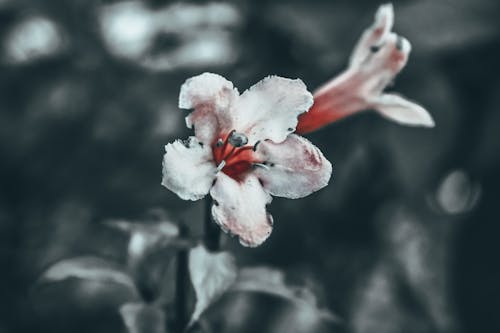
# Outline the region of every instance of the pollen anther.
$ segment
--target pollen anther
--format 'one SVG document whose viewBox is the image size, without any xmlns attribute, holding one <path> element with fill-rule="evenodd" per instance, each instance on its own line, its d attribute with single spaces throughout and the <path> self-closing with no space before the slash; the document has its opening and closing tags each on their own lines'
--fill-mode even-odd
<svg viewBox="0 0 500 333">
<path fill-rule="evenodd" d="M 258 149 L 257 148 L 261 141 L 260 140 L 258 141 L 254 144 L 253 148 L 252 148 L 254 152 Z"/>
<path fill-rule="evenodd" d="M 255 167 L 260 167 L 264 169 L 268 170 L 270 169 L 268 165 L 264 162 L 265 163 L 253 163 L 252 165 Z"/>
<path fill-rule="evenodd" d="M 248 139 L 246 135 L 245 134 L 234 131 L 229 135 L 228 141 L 232 146 L 237 147 L 241 147 L 247 144 L 248 143 Z"/>
<path fill-rule="evenodd" d="M 224 160 L 223 159 L 217 167 L 216 172 L 220 172 L 224 167 L 226 165 L 226 161 Z"/>
</svg>

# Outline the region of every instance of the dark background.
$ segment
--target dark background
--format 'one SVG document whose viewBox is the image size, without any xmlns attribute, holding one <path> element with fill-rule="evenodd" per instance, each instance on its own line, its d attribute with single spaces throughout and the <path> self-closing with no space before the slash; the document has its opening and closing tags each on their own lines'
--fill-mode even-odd
<svg viewBox="0 0 500 333">
<path fill-rule="evenodd" d="M 176 108 L 179 88 L 185 79 L 205 71 L 217 72 L 232 81 L 242 91 L 269 74 L 302 79 L 311 91 L 344 69 L 355 41 L 372 22 L 379 1 L 235 1 L 214 5 L 209 2 L 136 1 L 130 6 L 119 1 L 67 0 L 40 1 L 0 0 L 0 275 L 0 332 L 50 331 L 46 318 L 42 320 L 31 296 L 32 285 L 44 268 L 62 258 L 91 254 L 123 262 L 127 239 L 101 223 L 108 218 L 139 219 L 149 210 L 160 207 L 184 222 L 197 234 L 203 217 L 203 203 L 184 202 L 160 185 L 163 146 L 176 138 L 189 136 L 183 118 L 187 113 Z M 330 186 L 302 200 L 275 199 L 270 208 L 276 222 L 272 236 L 257 249 L 242 248 L 235 239 L 224 239 L 224 247 L 234 253 L 239 265 L 270 265 L 284 270 L 289 276 L 311 287 L 322 304 L 343 319 L 343 329 L 352 332 L 500 332 L 500 291 L 498 206 L 500 191 L 500 85 L 499 2 L 493 0 L 395 1 L 395 31 L 409 39 L 413 48 L 408 64 L 391 88 L 424 105 L 435 118 L 435 129 L 401 127 L 369 112 L 348 118 L 308 136 L 335 166 Z"/>
</svg>

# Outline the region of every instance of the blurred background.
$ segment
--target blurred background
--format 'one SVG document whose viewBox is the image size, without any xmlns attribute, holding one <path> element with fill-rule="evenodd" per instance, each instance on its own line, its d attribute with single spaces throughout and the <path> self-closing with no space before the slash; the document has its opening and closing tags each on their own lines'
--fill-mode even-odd
<svg viewBox="0 0 500 333">
<path fill-rule="evenodd" d="M 65 258 L 93 255 L 124 265 L 127 253 L 128 238 L 102 222 L 111 219 L 141 221 L 150 211 L 160 211 L 187 225 L 193 235 L 201 232 L 204 203 L 183 201 L 160 185 L 162 157 L 165 143 L 190 135 L 184 124 L 185 111 L 177 109 L 178 89 L 185 79 L 205 71 L 217 72 L 232 81 L 242 91 L 269 74 L 302 79 L 311 91 L 344 69 L 357 38 L 372 23 L 379 1 L 324 0 L 320 1 L 194 1 L 0 0 L 0 332 L 123 332 L 119 316 L 97 310 L 96 303 L 120 303 L 121 291 L 106 287 L 106 300 L 79 301 L 72 287 L 43 295 L 32 288 L 46 267 Z M 256 249 L 241 247 L 235 239 L 223 237 L 223 248 L 233 252 L 239 266 L 269 266 L 284 271 L 290 280 L 310 288 L 320 304 L 340 318 L 335 332 L 500 332 L 500 287 L 498 207 L 500 194 L 500 64 L 500 2 L 493 0 L 395 0 L 395 32 L 407 37 L 414 47 L 408 64 L 391 88 L 426 106 L 438 125 L 433 129 L 403 128 L 368 111 L 341 121 L 308 136 L 335 166 L 330 186 L 300 201 L 275 198 L 270 208 L 276 224 L 269 240 Z M 284 328 L 283 311 L 274 311 L 277 302 L 263 299 L 259 308 L 231 314 L 232 326 L 221 326 L 213 332 L 315 332 L 309 328 Z M 212 321 L 222 322 L 229 314 L 223 305 L 211 311 Z"/>
</svg>

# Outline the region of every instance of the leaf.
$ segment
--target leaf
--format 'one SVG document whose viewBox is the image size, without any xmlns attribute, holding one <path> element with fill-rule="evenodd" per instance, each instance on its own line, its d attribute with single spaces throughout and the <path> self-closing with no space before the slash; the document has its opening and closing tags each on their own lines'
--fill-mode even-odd
<svg viewBox="0 0 500 333">
<path fill-rule="evenodd" d="M 131 221 L 119 219 L 110 220 L 103 222 L 108 226 L 130 234 L 130 238 L 128 246 L 128 254 L 130 262 L 134 264 L 141 260 L 144 256 L 170 246 L 177 247 L 189 247 L 189 241 L 185 239 L 181 239 L 179 227 L 164 216 L 162 218 L 152 221 L 148 220 L 144 221 Z"/>
<path fill-rule="evenodd" d="M 129 333 L 166 333 L 165 326 L 166 320 L 164 312 L 159 307 L 142 303 L 126 303 L 120 307 L 120 313 Z"/>
<path fill-rule="evenodd" d="M 179 228 L 173 223 L 167 220 L 163 220 L 152 222 L 132 222 L 127 220 L 121 219 L 112 219 L 104 222 L 108 225 L 119 230 L 131 233 L 135 231 L 141 231 L 150 233 L 154 233 L 161 236 L 173 238 L 179 235 Z"/>
<path fill-rule="evenodd" d="M 227 252 L 212 253 L 207 251 L 204 246 L 200 245 L 190 250 L 189 256 L 189 270 L 192 284 L 194 288 L 196 296 L 196 303 L 195 308 L 188 326 L 190 326 L 199 319 L 200 315 L 227 290 L 229 289 L 236 279 L 237 275 L 237 271 L 233 256 Z"/>
<path fill-rule="evenodd" d="M 38 319 L 48 327 L 48 331 L 54 331 L 75 332 L 75 322 L 86 325 L 84 330 L 80 325 L 79 330 L 93 332 L 117 332 L 122 325 L 116 312 L 122 304 L 139 301 L 140 297 L 138 291 L 131 278 L 116 264 L 100 258 L 92 257 L 77 257 L 60 261 L 49 267 L 42 275 L 30 291 L 30 303 Z M 59 319 L 54 321 L 54 317 Z"/>
<path fill-rule="evenodd" d="M 103 222 L 108 226 L 130 235 L 127 251 L 127 262 L 128 268 L 136 283 L 141 295 L 145 301 L 156 301 L 162 303 L 168 303 L 171 297 L 171 283 L 165 283 L 165 279 L 171 278 L 170 265 L 171 261 L 175 256 L 178 249 L 187 249 L 192 247 L 192 241 L 183 236 L 179 226 L 173 223 L 166 213 L 162 210 L 157 209 L 155 210 L 150 210 L 147 215 L 139 220 L 112 219 Z"/>
<path fill-rule="evenodd" d="M 74 278 L 99 282 L 111 282 L 123 285 L 128 287 L 136 293 L 135 285 L 129 275 L 122 270 L 115 264 L 100 258 L 88 256 L 83 256 L 59 261 L 47 269 L 42 275 L 38 283 L 49 282 L 53 282 L 65 280 L 70 278 Z"/>
<path fill-rule="evenodd" d="M 324 319 L 336 322 L 340 319 L 328 310 L 318 308 L 318 303 L 315 295 L 307 287 L 290 286 L 285 283 L 285 274 L 279 270 L 267 267 L 249 267 L 241 269 L 238 278 L 231 288 L 231 291 L 235 291 L 252 292 L 269 294 L 286 299 L 300 306 L 306 307 L 309 309 L 314 309 L 317 314 Z"/>
</svg>

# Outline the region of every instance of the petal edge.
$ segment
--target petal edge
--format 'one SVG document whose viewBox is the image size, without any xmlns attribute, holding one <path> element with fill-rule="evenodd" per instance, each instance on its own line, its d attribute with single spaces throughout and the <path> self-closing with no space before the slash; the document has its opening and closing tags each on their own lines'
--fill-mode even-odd
<svg viewBox="0 0 500 333">
<path fill-rule="evenodd" d="M 166 152 L 163 159 L 163 170 L 162 185 L 176 194 L 182 199 L 195 201 L 204 197 L 209 191 L 216 174 L 216 168 L 212 160 L 212 155 L 210 147 L 201 143 L 195 137 L 191 137 L 185 141 L 177 140 L 165 146 Z"/>
<path fill-rule="evenodd" d="M 290 79 L 277 76 L 268 76 L 251 87 L 241 95 L 234 110 L 234 124 L 237 131 L 244 132 L 248 137 L 250 146 L 254 144 L 258 141 L 268 139 L 278 143 L 284 141 L 289 134 L 295 131 L 298 121 L 297 117 L 301 114 L 308 111 L 313 103 L 313 97 L 302 80 L 298 79 Z"/>
<path fill-rule="evenodd" d="M 268 190 L 271 195 L 295 199 L 305 197 L 315 192 L 328 185 L 332 172 L 332 165 L 324 156 L 321 151 L 308 140 L 292 133 L 284 142 L 277 144 L 270 142 L 262 142 L 258 147 L 257 151 L 262 160 L 266 161 L 265 166 L 254 170 L 254 174 L 258 176 L 262 183 L 264 188 Z"/>
<path fill-rule="evenodd" d="M 398 95 L 386 93 L 387 94 L 383 94 L 372 103 L 374 109 L 384 117 L 401 124 L 411 126 L 434 127 L 435 123 L 431 115 L 425 108 Z"/>
<path fill-rule="evenodd" d="M 257 177 L 253 175 L 248 175 L 242 182 L 236 181 L 223 173 L 219 173 L 217 180 L 210 192 L 214 202 L 212 209 L 212 216 L 215 222 L 220 226 L 223 231 L 239 236 L 239 240 L 242 245 L 250 247 L 256 247 L 263 243 L 269 236 L 272 230 L 272 216 L 266 211 L 266 205 L 272 201 L 272 197 L 263 189 Z"/>
</svg>

